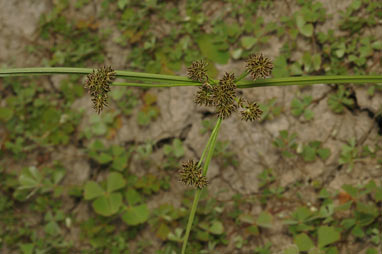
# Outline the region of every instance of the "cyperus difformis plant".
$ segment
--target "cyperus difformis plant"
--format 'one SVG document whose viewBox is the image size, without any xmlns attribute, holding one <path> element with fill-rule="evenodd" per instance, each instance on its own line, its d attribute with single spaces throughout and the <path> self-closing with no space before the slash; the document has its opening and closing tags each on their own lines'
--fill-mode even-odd
<svg viewBox="0 0 382 254">
<path fill-rule="evenodd" d="M 92 100 L 93 104 L 93 108 L 96 110 L 98 114 L 103 110 L 104 106 L 108 106 L 108 93 L 110 90 L 110 86 L 115 79 L 115 71 L 110 67 L 103 66 L 99 69 L 95 70 L 91 73 L 87 75 L 87 79 L 84 87 L 87 88 Z"/>
<path fill-rule="evenodd" d="M 188 69 L 188 77 L 193 80 L 201 82 L 202 84 L 196 94 L 194 101 L 197 105 L 211 106 L 215 107 L 218 118 L 216 125 L 204 150 L 201 158 L 197 165 L 191 160 L 183 163 L 182 168 L 179 172 L 181 181 L 186 184 L 196 188 L 196 191 L 185 234 L 181 253 L 185 254 L 188 239 L 200 196 L 202 188 L 207 186 L 208 182 L 206 175 L 211 158 L 214 151 L 218 133 L 222 120 L 229 117 L 240 108 L 241 120 L 254 121 L 260 119 L 262 112 L 256 102 L 251 103 L 241 97 L 237 96 L 237 86 L 236 82 L 240 80 L 235 78 L 235 74 L 226 72 L 219 82 L 210 82 L 213 80 L 207 76 L 206 64 L 202 61 L 195 61 Z M 246 69 L 239 79 L 245 78 L 250 73 L 254 79 L 263 78 L 270 76 L 273 66 L 270 60 L 262 55 L 251 55 L 247 62 Z M 204 163 L 203 171 L 201 171 L 201 165 L 207 152 L 207 157 Z"/>
<path fill-rule="evenodd" d="M 193 220 L 199 199 L 201 189 L 207 186 L 208 182 L 206 175 L 211 158 L 215 147 L 217 136 L 222 120 L 228 118 L 231 114 L 240 110 L 241 120 L 252 121 L 259 119 L 262 113 L 256 102 L 250 102 L 236 95 L 236 88 L 249 88 L 271 86 L 307 85 L 320 84 L 339 84 L 350 83 L 354 84 L 377 83 L 382 83 L 382 75 L 360 75 L 314 76 L 271 78 L 264 78 L 271 74 L 273 66 L 270 60 L 261 54 L 253 54 L 246 62 L 246 69 L 237 79 L 233 73 L 225 73 L 221 80 L 216 81 L 207 76 L 207 63 L 203 61 L 194 62 L 188 69 L 188 77 L 124 71 L 115 71 L 110 67 L 103 67 L 97 70 L 86 68 L 56 67 L 18 68 L 10 69 L 0 69 L 0 77 L 63 74 L 75 74 L 88 75 L 85 86 L 88 90 L 93 102 L 93 107 L 99 114 L 107 104 L 108 94 L 111 86 L 165 87 L 182 86 L 199 86 L 193 102 L 202 105 L 214 107 L 218 117 L 217 122 L 205 147 L 200 159 L 197 164 L 193 161 L 183 162 L 183 168 L 180 172 L 180 180 L 190 186 L 196 188 L 195 196 L 187 226 L 182 248 L 182 254 L 185 253 L 187 243 Z M 250 74 L 255 81 L 247 81 L 241 80 Z M 126 82 L 118 83 L 114 81 L 116 77 L 126 79 Z"/>
</svg>

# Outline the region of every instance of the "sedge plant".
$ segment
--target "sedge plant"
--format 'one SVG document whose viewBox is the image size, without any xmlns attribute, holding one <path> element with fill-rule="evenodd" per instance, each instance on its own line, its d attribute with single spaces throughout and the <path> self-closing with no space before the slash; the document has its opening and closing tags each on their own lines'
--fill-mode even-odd
<svg viewBox="0 0 382 254">
<path fill-rule="evenodd" d="M 214 80 L 207 75 L 207 63 L 203 60 L 193 62 L 188 68 L 186 77 L 114 70 L 109 66 L 105 66 L 98 69 L 57 67 L 0 69 L 0 77 L 63 74 L 87 74 L 87 79 L 84 85 L 88 90 L 95 110 L 99 115 L 108 104 L 108 94 L 112 86 L 163 87 L 186 86 L 198 86 L 199 88 L 194 98 L 195 104 L 214 107 L 218 118 L 206 145 L 198 161 L 190 160 L 183 162 L 179 171 L 179 181 L 191 187 L 196 189 L 182 245 L 181 254 L 185 254 L 189 237 L 202 189 L 208 185 L 207 172 L 215 147 L 220 127 L 223 120 L 228 118 L 235 112 L 240 112 L 241 120 L 250 121 L 260 120 L 262 112 L 257 103 L 238 96 L 236 92 L 237 88 L 246 88 L 276 86 L 307 85 L 320 84 L 336 84 L 351 83 L 355 84 L 376 83 L 382 83 L 382 75 L 365 75 L 349 76 L 345 75 L 331 76 L 311 76 L 276 78 L 266 78 L 271 75 L 273 65 L 270 59 L 260 54 L 252 54 L 246 61 L 245 69 L 241 75 L 236 77 L 234 73 L 227 73 L 219 80 Z M 115 82 L 116 78 L 124 78 L 127 82 Z M 254 81 L 244 80 L 249 74 Z"/>
</svg>

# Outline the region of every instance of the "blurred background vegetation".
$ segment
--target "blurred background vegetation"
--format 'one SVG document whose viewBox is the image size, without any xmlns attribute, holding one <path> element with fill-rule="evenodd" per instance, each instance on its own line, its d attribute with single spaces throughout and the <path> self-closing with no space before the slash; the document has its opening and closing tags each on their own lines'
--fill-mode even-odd
<svg viewBox="0 0 382 254">
<path fill-rule="evenodd" d="M 158 102 L 158 93 L 149 89 L 134 88 L 130 89 L 113 88 L 110 97 L 110 108 L 100 115 L 92 111 L 89 97 L 83 87 L 83 77 L 74 76 L 53 77 L 16 77 L 0 79 L 0 253 L 45 254 L 49 253 L 178 254 L 194 192 L 176 183 L 176 169 L 186 157 L 200 155 L 200 151 L 190 151 L 185 135 L 157 140 L 146 139 L 145 134 L 135 140 L 120 142 L 118 136 L 123 128 L 143 130 L 159 124 L 164 113 Z M 107 63 L 116 69 L 168 74 L 183 74 L 192 61 L 204 58 L 209 62 L 209 74 L 215 78 L 227 71 L 241 71 L 244 60 L 253 52 L 262 52 L 273 59 L 274 66 L 273 77 L 296 75 L 381 74 L 382 54 L 382 2 L 377 0 L 308 1 L 188 0 L 177 1 L 137 0 L 55 0 L 38 2 L 0 0 L 0 6 L 9 8 L 9 15 L 19 15 L 20 22 L 5 26 L 7 14 L 3 8 L 0 32 L 21 45 L 21 50 L 0 43 L 0 68 L 43 66 L 88 67 L 92 69 Z M 308 185 L 317 203 L 307 203 L 299 189 L 304 183 L 297 180 L 287 187 L 281 186 L 273 169 L 265 166 L 258 174 L 259 190 L 252 195 L 234 194 L 227 203 L 217 199 L 207 189 L 203 194 L 190 240 L 190 253 L 323 253 L 327 254 L 346 253 L 380 254 L 382 241 L 382 140 L 380 135 L 366 145 L 350 138 L 336 155 L 336 168 L 351 171 L 360 161 L 364 170 L 372 167 L 381 178 L 370 176 L 366 184 L 344 184 L 336 191 L 328 191 L 321 179 L 314 179 Z M 362 86 L 366 97 L 376 107 L 362 108 L 352 87 L 331 85 L 331 90 L 324 97 L 333 118 L 366 110 L 376 133 L 382 134 L 381 98 L 382 84 Z M 294 157 L 302 163 L 328 160 L 335 152 L 327 147 L 324 139 L 299 144 L 293 131 L 283 130 L 272 142 L 282 159 Z M 264 113 L 260 124 L 277 119 L 281 114 L 289 114 L 315 128 L 311 121 L 316 117 L 311 105 L 317 102 L 312 96 L 296 92 L 285 107 L 275 98 L 260 102 Z M 239 150 L 223 138 L 218 141 L 215 157 L 220 169 L 240 167 Z M 33 34 L 26 39 L 15 34 L 25 26 L 22 18 L 35 8 L 38 14 L 33 23 Z M 214 116 L 209 112 L 194 112 L 203 116 L 199 123 L 200 129 L 196 136 L 208 135 L 214 124 Z M 170 202 L 172 192 L 181 195 L 177 205 Z M 274 234 L 272 230 L 282 225 L 283 229 Z M 170 104 L 171 96 L 162 102 Z"/>
</svg>

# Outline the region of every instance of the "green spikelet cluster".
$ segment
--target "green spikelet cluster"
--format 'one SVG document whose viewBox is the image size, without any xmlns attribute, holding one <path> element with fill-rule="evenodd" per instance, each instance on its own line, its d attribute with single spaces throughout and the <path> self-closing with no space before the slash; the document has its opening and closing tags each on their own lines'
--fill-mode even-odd
<svg viewBox="0 0 382 254">
<path fill-rule="evenodd" d="M 273 65 L 270 59 L 266 57 L 265 57 L 261 54 L 252 54 L 248 59 L 246 62 L 246 66 L 247 70 L 252 76 L 254 80 L 258 79 L 259 78 L 264 78 L 270 75 L 271 75 L 272 69 L 273 69 Z"/>
<path fill-rule="evenodd" d="M 115 71 L 110 67 L 104 66 L 100 68 L 87 75 L 87 79 L 84 87 L 88 89 L 89 93 L 92 98 L 93 107 L 99 115 L 103 108 L 108 105 L 107 101 L 108 97 L 108 93 L 110 90 L 110 86 L 115 79 L 116 75 Z"/>
<path fill-rule="evenodd" d="M 263 112 L 259 107 L 259 106 L 256 102 L 250 103 L 247 100 L 247 103 L 244 107 L 244 105 L 241 107 L 245 109 L 239 113 L 241 113 L 241 119 L 247 121 L 251 121 L 258 120 L 260 119 Z"/>
<path fill-rule="evenodd" d="M 195 80 L 203 80 L 203 84 L 199 88 L 194 99 L 194 102 L 199 105 L 210 106 L 214 106 L 219 118 L 225 119 L 232 115 L 232 113 L 236 111 L 240 108 L 245 109 L 240 112 L 242 120 L 249 121 L 259 120 L 263 112 L 261 110 L 256 102 L 250 103 L 246 100 L 236 95 L 236 91 L 237 87 L 235 74 L 226 72 L 221 80 L 217 84 L 215 83 L 210 84 L 205 69 L 206 64 L 202 61 L 195 61 L 188 69 L 188 73 L 189 77 Z M 251 74 L 254 79 L 263 78 L 271 74 L 273 66 L 272 61 L 261 54 L 252 54 L 247 61 L 246 67 L 247 69 L 245 74 Z M 243 75 L 238 79 L 238 80 L 242 79 Z"/>
<path fill-rule="evenodd" d="M 219 117 L 223 119 L 227 118 L 237 109 L 237 105 L 235 105 L 236 92 L 235 75 L 232 73 L 225 73 L 225 74 L 218 84 L 212 86 L 211 84 L 205 83 L 200 87 L 195 97 L 194 102 L 200 105 L 211 106 L 215 106 Z"/>
<path fill-rule="evenodd" d="M 197 93 L 194 99 L 194 102 L 199 105 L 211 106 L 214 105 L 213 91 L 213 87 L 209 84 L 207 83 L 203 83 L 203 84 L 197 92 Z"/>
<path fill-rule="evenodd" d="M 198 168 L 197 163 L 195 163 L 192 159 L 182 163 L 182 170 L 179 171 L 180 177 L 180 181 L 187 185 L 192 186 L 195 188 L 197 188 L 201 189 L 207 186 L 208 184 L 207 178 L 202 173 L 200 165 Z"/>
<path fill-rule="evenodd" d="M 201 61 L 194 61 L 191 65 L 187 70 L 187 74 L 188 78 L 193 79 L 191 80 L 202 82 L 206 82 L 208 78 L 207 73 L 207 69 L 208 63 L 203 60 L 199 60 Z"/>
<path fill-rule="evenodd" d="M 235 79 L 235 77 L 233 73 L 226 73 L 223 77 L 219 82 L 219 84 L 213 87 L 214 89 L 214 104 L 216 107 L 218 114 L 220 118 L 224 119 L 228 118 L 231 114 L 237 110 L 237 105 L 235 104 L 236 92 L 236 84 L 234 83 Z"/>
</svg>

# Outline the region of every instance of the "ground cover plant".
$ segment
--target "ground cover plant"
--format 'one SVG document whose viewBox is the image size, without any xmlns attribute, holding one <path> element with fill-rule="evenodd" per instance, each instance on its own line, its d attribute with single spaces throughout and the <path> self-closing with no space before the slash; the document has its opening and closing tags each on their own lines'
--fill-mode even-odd
<svg viewBox="0 0 382 254">
<path fill-rule="evenodd" d="M 364 110 L 377 128 L 380 120 L 379 85 L 382 77 L 369 71 L 380 65 L 380 59 L 372 56 L 380 52 L 378 37 L 356 37 L 363 25 L 373 28 L 379 6 L 372 1 L 355 1 L 344 11 L 340 26 L 354 36 L 350 41 L 316 31 L 316 26 L 325 20 L 325 9 L 316 2 L 298 2 L 293 18 L 283 18 L 281 28 L 257 18 L 254 26 L 249 20 L 243 27 L 225 24 L 223 19 L 214 19 L 212 32 L 192 36 L 207 19 L 202 15 L 193 16 L 180 34 L 171 34 L 172 38 L 182 38 L 173 55 L 173 42 L 160 40 L 150 32 L 145 19 L 136 19 L 161 9 L 166 3 L 146 2 L 141 4 L 125 1 L 103 2 L 103 15 L 124 14 L 119 24 L 126 33 L 114 43 L 142 43 L 143 47 L 132 50 L 129 56 L 132 68 L 168 74 L 183 65 L 188 66 L 188 77 L 119 71 L 104 66 L 96 70 L 74 67 L 80 66 L 88 59 L 99 65 L 103 60 L 99 53 L 103 43 L 91 31 L 98 25 L 79 22 L 74 26 L 60 14 L 67 8 L 80 9 L 88 5 L 90 1 L 80 1 L 74 5 L 66 1 L 57 1 L 51 14 L 41 19 L 41 35 L 43 39 L 54 33 L 61 44 L 66 42 L 73 28 L 86 39 L 73 45 L 55 47 L 45 65 L 72 66 L 72 68 L 2 69 L 0 73 L 4 94 L 0 117 L 6 131 L 1 152 L 3 162 L 1 169 L 2 212 L 1 247 L 5 253 L 172 253 L 221 253 L 227 248 L 229 253 L 343 253 L 351 251 L 362 253 L 378 253 L 381 242 L 381 140 L 379 135 L 374 140 L 355 131 L 353 135 L 341 137 L 341 131 L 336 128 L 327 133 L 344 141 L 337 147 L 314 135 L 301 139 L 305 133 L 281 126 L 275 129 L 269 123 L 280 118 L 290 109 L 291 119 L 299 124 L 317 123 L 327 113 L 317 112 L 315 105 L 327 104 L 327 111 L 339 115 Z M 235 138 L 249 134 L 224 135 L 225 143 L 219 142 L 218 133 L 234 119 L 237 123 L 236 110 L 242 120 L 257 120 L 275 132 L 268 137 L 272 151 L 280 156 L 280 163 L 299 165 L 309 178 L 294 176 L 295 181 L 284 184 L 277 167 L 268 165 L 271 154 L 259 151 L 261 170 L 257 172 L 258 191 L 231 196 L 233 207 L 229 208 L 210 194 L 218 175 L 206 178 L 214 168 L 212 157 L 219 159 L 219 170 L 222 175 L 241 166 L 240 155 L 254 150 L 234 147 Z M 166 113 L 161 104 L 160 97 L 151 87 L 179 86 L 170 89 L 194 89 L 194 100 L 204 112 L 203 130 L 197 131 L 211 136 L 190 154 L 186 128 L 176 137 L 145 141 L 111 142 L 124 128 L 126 116 L 134 116 L 141 132 L 160 122 Z M 266 44 L 272 34 L 308 39 L 316 47 L 314 55 L 306 52 L 293 60 L 290 53 L 298 47 L 289 40 L 283 47 L 283 54 L 271 61 L 262 54 L 250 55 Z M 81 158 L 71 165 L 61 159 L 48 164 L 58 146 L 67 147 L 74 142 L 83 147 L 82 155 L 88 163 L 88 175 L 80 181 L 70 177 L 68 165 L 74 166 Z M 248 90 L 266 91 L 276 85 L 291 89 L 290 85 L 302 85 L 285 106 L 274 96 L 263 102 L 243 99 Z M 149 202 L 152 197 L 165 196 L 179 180 L 195 189 L 186 192 L 179 206 L 164 204 L 155 207 Z M 334 164 L 339 173 L 356 174 L 369 171 L 375 178 L 353 184 L 340 184 L 335 192 L 324 183 L 335 177 L 330 169 Z M 89 74 L 85 85 L 74 75 L 49 88 L 38 86 L 40 78 L 14 78 L 7 75 L 56 74 Z M 73 110 L 72 103 L 83 96 L 88 88 L 96 114 L 79 130 L 81 119 L 89 112 Z M 291 241 L 281 246 L 264 241 L 264 237 L 281 220 Z M 249 5 L 244 1 L 226 2 L 237 11 L 229 15 L 248 17 L 258 9 L 273 7 L 265 3 Z M 218 77 L 215 63 L 225 64 L 229 58 L 237 60 L 245 70 L 240 76 L 231 70 L 222 72 Z M 367 93 L 371 103 L 375 97 L 377 108 L 362 108 L 354 92 L 368 82 Z M 340 84 L 317 96 L 309 92 L 307 85 L 318 84 Z M 164 242 L 163 246 L 153 246 L 153 240 L 139 237 L 148 226 L 157 238 Z M 93 215 L 81 220 L 70 211 L 82 206 L 89 207 Z M 75 225 L 81 229 L 77 240 L 64 237 L 68 231 L 74 230 Z M 198 13 L 203 3 L 187 2 L 190 13 Z M 353 19 L 354 12 L 363 9 L 371 19 Z M 320 177 L 313 177 L 307 172 L 326 164 Z M 165 21 L 176 22 L 176 16 L 170 11 L 163 13 Z M 20 171 L 10 171 L 16 161 L 27 162 Z M 306 203 L 306 191 L 309 187 L 317 197 Z M 205 61 L 195 52 L 186 48 L 197 46 Z M 29 162 L 34 151 L 38 152 L 35 163 Z M 142 91 L 121 86 L 143 86 Z M 243 207 L 261 207 L 255 213 Z M 22 220 L 24 213 L 29 212 L 31 220 Z M 246 75 L 255 78 L 256 82 L 245 80 Z M 379 132 L 375 127 L 368 130 L 369 134 Z M 261 136 L 253 140 L 263 146 Z M 76 203 L 68 210 L 67 201 Z M 130 11 L 136 6 L 143 7 L 136 12 Z M 274 64 L 272 78 L 262 79 L 270 74 Z M 302 73 L 304 77 L 285 77 Z M 116 8 L 117 12 L 108 12 L 109 8 Z M 155 172 L 163 169 L 164 173 L 159 175 Z M 252 240 L 257 243 L 249 249 Z M 105 109 L 107 101 L 112 105 Z M 16 207 L 14 216 L 10 211 Z"/>
</svg>

